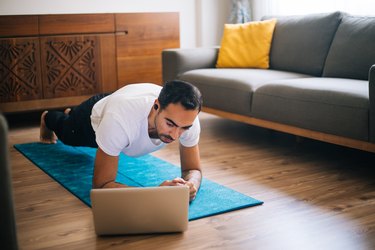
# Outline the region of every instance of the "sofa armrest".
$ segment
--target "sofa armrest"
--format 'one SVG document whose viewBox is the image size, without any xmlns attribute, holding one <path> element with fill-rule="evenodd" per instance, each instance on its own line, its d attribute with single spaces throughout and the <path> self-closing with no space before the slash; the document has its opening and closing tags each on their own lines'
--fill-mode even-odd
<svg viewBox="0 0 375 250">
<path fill-rule="evenodd" d="M 163 81 L 173 80 L 178 78 L 180 74 L 190 70 L 204 68 L 213 68 L 215 67 L 219 49 L 218 47 L 211 47 L 213 48 L 208 48 L 176 49 L 166 49 L 162 51 L 162 65 Z"/>
<path fill-rule="evenodd" d="M 370 142 L 375 142 L 375 65 L 374 65 L 370 68 L 369 73 L 369 126 Z"/>
<path fill-rule="evenodd" d="M 0 220 L 0 226 L 1 234 L 0 238 L 1 246 L 5 247 L 5 249 L 18 249 L 17 237 L 16 226 L 16 216 L 14 208 L 13 195 L 11 173 L 11 167 L 9 161 L 8 136 L 8 125 L 6 120 L 4 116 L 0 113 L 0 176 L 0 211 L 1 215 Z"/>
</svg>

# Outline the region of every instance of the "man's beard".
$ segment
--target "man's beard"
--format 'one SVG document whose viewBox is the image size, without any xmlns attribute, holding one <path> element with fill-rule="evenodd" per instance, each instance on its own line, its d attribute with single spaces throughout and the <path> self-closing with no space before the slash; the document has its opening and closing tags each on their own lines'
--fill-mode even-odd
<svg viewBox="0 0 375 250">
<path fill-rule="evenodd" d="M 150 131 L 149 132 L 149 137 L 153 139 L 159 139 L 164 143 L 170 143 L 174 141 L 174 140 L 171 136 L 164 134 L 159 134 L 158 132 L 158 128 L 156 122 L 156 118 L 155 116 L 154 123 L 154 129 Z"/>
</svg>

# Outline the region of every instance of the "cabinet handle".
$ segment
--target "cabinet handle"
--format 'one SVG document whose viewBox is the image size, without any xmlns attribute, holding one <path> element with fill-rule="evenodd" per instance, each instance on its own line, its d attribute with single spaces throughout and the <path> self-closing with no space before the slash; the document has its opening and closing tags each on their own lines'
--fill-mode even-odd
<svg viewBox="0 0 375 250">
<path fill-rule="evenodd" d="M 124 31 L 117 31 L 116 34 L 118 36 L 124 36 L 130 33 L 126 30 Z"/>
<path fill-rule="evenodd" d="M 116 32 L 116 35 L 128 35 L 129 32 L 126 30 L 124 31 L 120 31 Z"/>
</svg>

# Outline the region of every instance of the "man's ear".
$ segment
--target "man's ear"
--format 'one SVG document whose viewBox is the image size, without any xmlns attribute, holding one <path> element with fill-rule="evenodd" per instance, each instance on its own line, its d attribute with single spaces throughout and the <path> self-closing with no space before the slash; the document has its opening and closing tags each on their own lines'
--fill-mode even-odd
<svg viewBox="0 0 375 250">
<path fill-rule="evenodd" d="M 160 105 L 158 100 L 157 98 L 154 102 L 153 108 L 154 110 L 158 110 L 158 108 L 160 112 Z"/>
</svg>

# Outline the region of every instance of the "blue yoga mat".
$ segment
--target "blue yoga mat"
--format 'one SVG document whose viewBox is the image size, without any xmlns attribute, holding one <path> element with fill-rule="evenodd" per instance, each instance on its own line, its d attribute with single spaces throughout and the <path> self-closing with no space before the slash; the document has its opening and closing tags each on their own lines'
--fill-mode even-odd
<svg viewBox="0 0 375 250">
<path fill-rule="evenodd" d="M 59 141 L 57 144 L 44 144 L 36 143 L 18 144 L 13 146 L 45 172 L 76 196 L 87 205 L 91 207 L 90 195 L 90 191 L 92 187 L 92 183 L 94 160 L 96 149 L 87 147 L 74 147 L 65 145 Z M 250 197 L 209 180 L 203 177 L 201 187 L 194 201 L 190 203 L 189 210 L 189 220 L 193 220 L 226 212 L 248 207 L 262 204 L 263 202 Z M 120 154 L 119 168 L 116 181 L 131 186 L 149 187 L 158 185 L 165 180 L 180 176 L 180 168 L 176 166 L 151 155 L 147 155 L 137 158 L 133 158 Z"/>
</svg>

